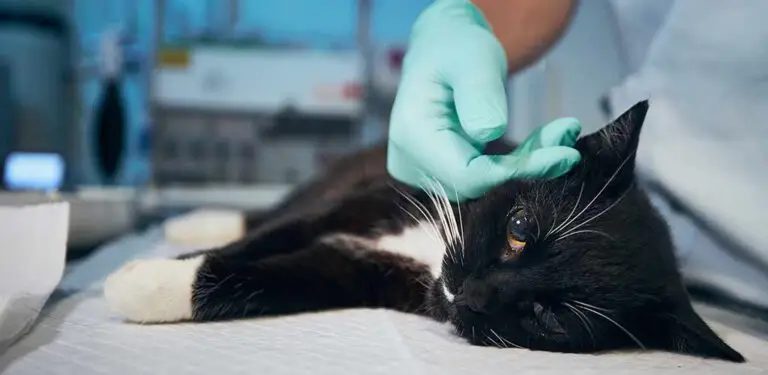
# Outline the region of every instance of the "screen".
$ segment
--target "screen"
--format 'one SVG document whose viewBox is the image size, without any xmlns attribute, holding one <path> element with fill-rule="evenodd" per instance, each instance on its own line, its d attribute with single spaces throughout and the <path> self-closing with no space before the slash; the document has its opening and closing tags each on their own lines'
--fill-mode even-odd
<svg viewBox="0 0 768 375">
<path fill-rule="evenodd" d="M 59 190 L 63 182 L 65 166 L 63 159 L 60 155 L 48 153 L 34 153 L 16 152 L 11 154 L 5 159 L 4 178 L 4 182 L 6 187 L 11 190 Z"/>
</svg>

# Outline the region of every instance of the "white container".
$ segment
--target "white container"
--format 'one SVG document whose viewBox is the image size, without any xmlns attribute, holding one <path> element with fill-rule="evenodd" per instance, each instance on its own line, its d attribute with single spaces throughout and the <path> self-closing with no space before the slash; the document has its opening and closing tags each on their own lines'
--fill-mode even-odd
<svg viewBox="0 0 768 375">
<path fill-rule="evenodd" d="M 0 242 L 4 243 L 0 255 L 0 355 L 30 329 L 51 294 L 60 282 L 65 265 L 69 218 L 69 204 L 65 202 L 47 202 L 43 199 L 37 200 L 29 199 L 17 204 L 0 206 Z"/>
</svg>

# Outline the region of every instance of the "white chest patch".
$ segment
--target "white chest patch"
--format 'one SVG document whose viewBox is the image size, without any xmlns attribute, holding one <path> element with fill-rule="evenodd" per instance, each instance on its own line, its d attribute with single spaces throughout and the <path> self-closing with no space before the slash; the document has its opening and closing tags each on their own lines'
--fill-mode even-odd
<svg viewBox="0 0 768 375">
<path fill-rule="evenodd" d="M 446 249 L 444 244 L 433 230 L 428 224 L 421 223 L 418 225 L 404 229 L 401 233 L 383 236 L 376 241 L 376 246 L 381 250 L 397 254 L 411 257 L 427 265 L 433 277 L 438 278 L 441 272 L 442 264 Z"/>
</svg>

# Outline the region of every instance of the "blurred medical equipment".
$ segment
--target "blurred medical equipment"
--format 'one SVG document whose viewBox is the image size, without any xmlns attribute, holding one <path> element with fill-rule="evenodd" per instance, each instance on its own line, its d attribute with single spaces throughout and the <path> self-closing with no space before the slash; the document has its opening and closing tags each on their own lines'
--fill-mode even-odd
<svg viewBox="0 0 768 375">
<path fill-rule="evenodd" d="M 56 0 L 0 0 L 0 166 L 3 190 L 0 195 L 3 202 L 46 201 L 51 191 L 59 191 L 58 196 L 70 202 L 69 246 L 73 248 L 89 247 L 132 229 L 136 220 L 135 193 L 118 191 L 95 191 L 82 188 L 83 176 L 91 166 L 83 155 L 88 153 L 90 143 L 82 121 L 83 115 L 79 110 L 77 78 L 82 72 L 74 57 L 75 33 L 72 24 L 72 2 Z"/>
<path fill-rule="evenodd" d="M 50 160 L 62 158 L 65 177 L 56 188 L 72 185 L 73 175 L 69 167 L 76 155 L 76 135 L 73 128 L 76 103 L 74 99 L 75 81 L 71 73 L 72 27 L 69 21 L 69 7 L 66 1 L 47 0 L 1 0 L 0 6 L 0 85 L 0 169 L 8 166 L 9 156 L 13 154 L 13 168 L 30 153 L 47 156 Z M 15 182 L 3 179 L 3 187 L 15 186 Z M 17 176 L 4 173 L 4 177 Z"/>
<path fill-rule="evenodd" d="M 176 42 L 158 41 L 158 65 L 153 74 L 153 90 L 151 106 L 153 110 L 152 145 L 153 183 L 158 186 L 216 184 L 291 184 L 306 180 L 323 168 L 332 159 L 366 143 L 367 139 L 385 134 L 375 119 L 387 113 L 399 75 L 397 63 L 388 58 L 398 52 L 396 47 L 375 50 L 370 44 L 366 16 L 370 11 L 367 1 L 360 1 L 357 48 L 349 46 L 326 50 L 306 49 L 267 43 L 256 35 L 232 34 L 237 17 L 236 1 L 218 4 L 226 8 L 228 25 L 212 27 L 203 36 L 186 35 Z"/>
<path fill-rule="evenodd" d="M 3 179 L 8 190 L 27 190 L 50 191 L 58 190 L 62 185 L 65 169 L 64 161 L 59 154 L 15 152 L 8 154 L 5 162 L 3 173 Z"/>
<path fill-rule="evenodd" d="M 77 78 L 83 109 L 69 124 L 54 127 L 65 130 L 72 142 L 69 154 L 19 147 L 14 143 L 0 149 L 11 157 L 0 165 L 9 169 L 3 175 L 17 192 L 0 194 L 7 199 L 39 198 L 54 189 L 71 204 L 70 247 L 86 248 L 133 229 L 143 216 L 202 205 L 260 209 L 271 204 L 295 183 L 309 177 L 335 156 L 365 143 L 365 139 L 385 134 L 385 129 L 371 131 L 370 117 L 386 117 L 398 78 L 402 47 L 370 45 L 369 1 L 361 1 L 358 43 L 367 54 L 356 52 L 354 46 L 314 52 L 290 46 L 269 49 L 247 34 L 232 34 L 232 24 L 237 21 L 237 1 L 206 3 L 217 10 L 226 9 L 225 25 L 211 25 L 204 35 L 187 34 L 187 40 L 168 41 L 163 34 L 164 22 L 180 17 L 164 17 L 166 1 L 154 1 L 153 22 L 138 23 L 139 3 L 76 0 L 72 2 L 0 0 L 0 4 L 12 4 L 20 9 L 44 10 L 48 7 L 72 13 L 82 23 L 98 21 L 100 30 L 78 29 L 80 57 L 61 60 L 62 70 Z M 18 111 L 14 70 L 32 60 L 46 63 L 45 68 L 57 60 L 38 55 L 11 60 L 0 59 L 0 108 L 11 108 L 1 114 L 12 117 Z M 136 149 L 149 146 L 155 163 L 152 186 L 126 187 L 137 182 L 129 175 L 141 156 Z M 152 112 L 142 116 L 152 119 L 149 138 L 136 136 L 143 131 L 141 103 L 136 103 L 137 76 L 146 76 L 145 83 L 138 79 L 138 89 L 146 88 Z M 74 92 L 40 100 L 40 106 L 59 108 L 51 100 L 79 97 Z M 61 84 L 59 77 L 38 75 L 38 88 Z M 16 120 L 8 120 L 0 130 L 9 133 L 17 131 Z M 146 44 L 141 30 L 154 32 L 155 43 Z M 94 8 L 99 10 L 98 20 L 91 19 Z M 78 100 L 61 106 L 74 109 Z M 52 134 L 50 138 L 60 141 L 63 135 Z M 104 189 L 103 184 L 125 187 Z M 190 89 L 179 94 L 178 87 Z M 193 74 L 202 69 L 202 78 Z M 237 96 L 248 100 L 239 103 Z"/>
<path fill-rule="evenodd" d="M 17 199 L 10 201 L 0 198 L 0 235 L 5 250 L 0 252 L 0 355 L 29 330 L 42 314 L 43 308 L 49 297 L 59 284 L 64 273 L 69 215 L 68 203 L 42 199 L 21 201 Z"/>
<path fill-rule="evenodd" d="M 121 34 L 119 30 L 108 30 L 102 38 L 100 54 L 101 92 L 95 107 L 95 112 L 92 118 L 94 131 L 94 135 L 90 141 L 90 147 L 95 151 L 97 171 L 103 182 L 110 185 L 117 182 L 117 176 L 123 161 L 125 147 L 127 127 L 126 110 L 121 88 L 123 69 Z"/>
<path fill-rule="evenodd" d="M 186 47 L 165 47 L 160 51 L 159 66 L 155 74 L 153 138 L 154 151 L 153 155 L 154 183 L 161 185 L 172 183 L 294 183 L 307 178 L 318 170 L 316 154 L 349 151 L 355 144 L 355 134 L 360 131 L 360 71 L 359 57 L 355 51 L 323 51 L 264 48 L 236 48 L 215 44 Z"/>
</svg>

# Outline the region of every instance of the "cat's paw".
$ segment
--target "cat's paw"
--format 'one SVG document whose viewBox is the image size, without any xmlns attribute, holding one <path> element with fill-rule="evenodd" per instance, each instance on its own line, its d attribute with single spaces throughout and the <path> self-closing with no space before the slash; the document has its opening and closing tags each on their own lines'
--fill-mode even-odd
<svg viewBox="0 0 768 375">
<path fill-rule="evenodd" d="M 243 237 L 245 230 L 245 218 L 242 212 L 236 211 L 203 209 L 191 213 L 167 220 L 164 225 L 164 234 L 167 241 L 187 247 L 199 248 L 211 248 L 225 245 Z"/>
<path fill-rule="evenodd" d="M 166 259 L 159 259 L 137 260 L 129 263 L 109 276 L 104 283 L 104 295 L 110 309 L 129 321 L 141 323 L 155 323 L 172 322 L 188 320 L 192 317 L 192 301 L 194 284 L 200 267 L 205 258 L 201 256 L 184 260 Z"/>
</svg>

